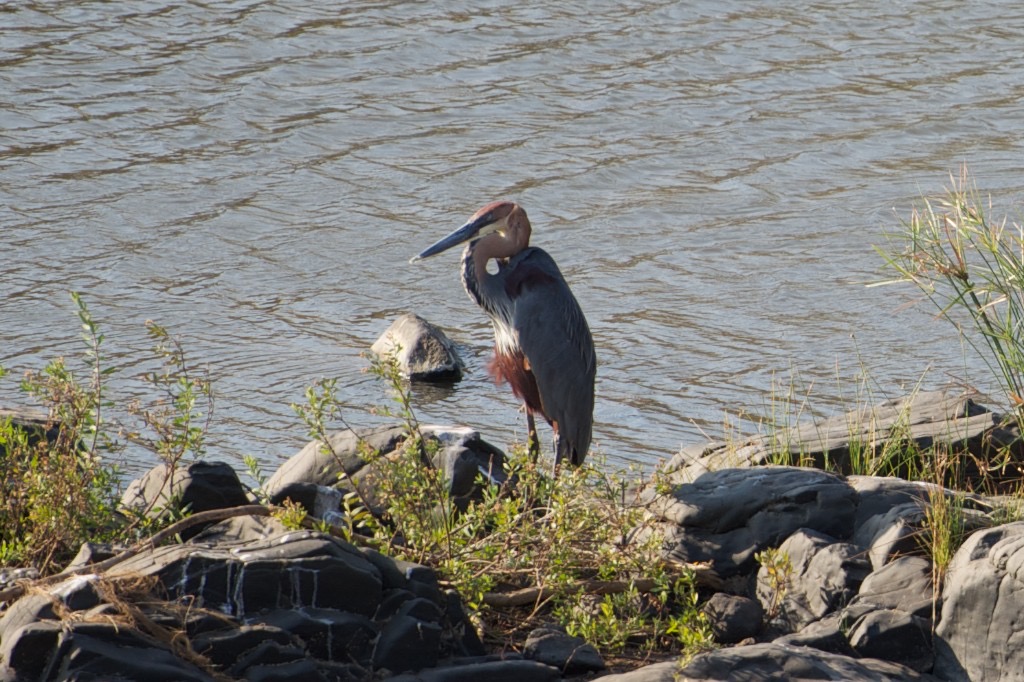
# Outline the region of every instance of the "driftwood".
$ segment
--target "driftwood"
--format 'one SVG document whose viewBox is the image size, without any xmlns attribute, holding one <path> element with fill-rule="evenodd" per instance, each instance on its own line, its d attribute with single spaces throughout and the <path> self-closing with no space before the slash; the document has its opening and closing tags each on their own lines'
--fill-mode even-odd
<svg viewBox="0 0 1024 682">
<path fill-rule="evenodd" d="M 971 393 L 962 391 L 917 392 L 909 396 L 858 409 L 826 419 L 802 424 L 750 439 L 740 444 L 715 442 L 684 448 L 663 469 L 673 483 L 687 483 L 710 471 L 775 463 L 782 461 L 845 473 L 851 473 L 851 463 L 856 457 L 876 457 L 892 444 L 913 442 L 923 451 L 938 444 L 951 454 L 966 454 L 969 465 L 959 473 L 969 478 L 977 474 L 992 483 L 999 483 L 1004 475 L 1015 484 L 1020 474 L 1016 468 L 1007 469 L 1005 473 L 993 470 L 987 463 L 1002 461 L 1024 462 L 1024 446 L 1019 429 L 1013 419 L 990 410 L 974 401 Z M 899 476 L 908 472 L 886 471 Z"/>
</svg>

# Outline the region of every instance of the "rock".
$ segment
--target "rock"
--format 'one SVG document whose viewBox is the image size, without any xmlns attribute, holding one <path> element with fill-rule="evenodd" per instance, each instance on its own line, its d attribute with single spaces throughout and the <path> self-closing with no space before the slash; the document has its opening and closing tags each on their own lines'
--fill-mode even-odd
<svg viewBox="0 0 1024 682">
<path fill-rule="evenodd" d="M 419 671 L 414 674 L 405 674 L 387 678 L 389 682 L 555 682 L 562 679 L 562 675 L 554 668 L 535 661 L 519 660 L 500 660 L 455 665 Z"/>
<path fill-rule="evenodd" d="M 677 660 L 660 663 L 626 673 L 601 677 L 602 682 L 679 682 L 757 680 L 856 680 L 860 682 L 876 681 L 937 682 L 936 678 L 890 662 L 867 659 L 857 659 L 807 648 L 769 643 L 765 643 L 717 650 L 696 656 L 682 668 Z"/>
<path fill-rule="evenodd" d="M 752 469 L 724 469 L 702 475 L 692 483 L 677 484 L 667 493 L 652 487 L 644 491 L 644 499 L 651 514 L 660 520 L 659 530 L 664 537 L 667 558 L 683 562 L 709 562 L 717 575 L 723 578 L 749 573 L 755 567 L 754 554 L 762 549 L 775 546 L 799 528 L 808 528 L 839 538 L 848 538 L 853 529 L 856 493 L 839 477 L 821 471 L 792 467 L 760 467 Z"/>
<path fill-rule="evenodd" d="M 1024 610 L 1024 522 L 1017 522 L 973 533 L 958 550 L 949 566 L 942 592 L 942 610 L 936 633 L 934 674 L 946 681 L 981 680 L 996 682 L 1021 679 L 1024 668 L 1024 648 L 1020 645 L 1024 623 L 1021 614 Z"/>
<path fill-rule="evenodd" d="M 702 609 L 707 616 L 716 641 L 725 644 L 732 644 L 754 636 L 760 631 L 764 614 L 763 608 L 758 601 L 745 597 L 718 592 L 711 597 Z"/>
<path fill-rule="evenodd" d="M 331 515 L 339 510 L 343 497 L 342 493 L 336 488 L 304 482 L 294 482 L 286 485 L 269 498 L 269 503 L 273 505 L 281 505 L 287 500 L 302 506 L 306 513 L 317 519 L 329 519 Z"/>
<path fill-rule="evenodd" d="M 331 448 L 326 452 L 319 441 L 313 441 L 283 464 L 267 482 L 264 492 L 273 499 L 277 499 L 297 485 L 333 486 L 345 494 L 358 490 L 376 514 L 383 512 L 377 499 L 375 482 L 383 475 L 381 463 L 369 461 L 375 458 L 391 458 L 402 456 L 408 433 L 403 425 L 334 432 L 327 437 Z M 482 474 L 495 484 L 505 483 L 504 453 L 481 438 L 478 432 L 464 427 L 422 425 L 419 429 L 424 437 L 439 442 L 440 448 L 432 464 L 444 470 L 451 494 L 460 508 L 464 508 L 468 501 L 481 495 L 476 476 Z"/>
<path fill-rule="evenodd" d="M 809 624 L 796 633 L 782 636 L 772 641 L 777 644 L 789 646 L 810 647 L 825 652 L 855 658 L 859 656 L 851 646 L 845 633 L 848 626 L 844 613 L 833 613 Z"/>
<path fill-rule="evenodd" d="M 857 597 L 853 600 L 853 604 L 870 604 L 878 608 L 893 609 L 928 619 L 932 616 L 933 591 L 932 582 L 932 564 L 927 558 L 914 556 L 903 556 L 895 559 L 868 575 L 862 583 Z"/>
<path fill-rule="evenodd" d="M 418 670 L 436 665 L 439 659 L 442 628 L 435 623 L 422 621 L 407 615 L 398 614 L 391 618 L 382 629 L 373 651 L 373 666 L 377 669 L 385 669 L 395 673 Z"/>
<path fill-rule="evenodd" d="M 925 502 L 915 501 L 898 505 L 883 513 L 872 516 L 864 521 L 856 531 L 851 541 L 867 550 L 867 555 L 875 569 L 881 568 L 895 557 L 923 553 L 921 526 L 925 518 Z"/>
<path fill-rule="evenodd" d="M 441 330 L 415 314 L 407 313 L 398 318 L 371 347 L 372 351 L 382 358 L 397 350 L 396 357 L 402 374 L 411 380 L 442 381 L 458 381 L 462 376 L 464 364 L 459 356 L 455 346 Z"/>
<path fill-rule="evenodd" d="M 929 621 L 902 611 L 888 609 L 872 610 L 854 622 L 848 635 L 851 646 L 862 657 L 892 661 L 921 672 L 932 670 L 934 659 Z"/>
<path fill-rule="evenodd" d="M 166 464 L 158 465 L 128 485 L 122 497 L 122 506 L 153 518 L 164 518 L 184 509 L 193 513 L 245 505 L 249 503 L 246 492 L 234 470 L 227 463 L 198 461 L 188 465 L 185 469 L 173 470 Z M 199 532 L 199 528 L 190 533 Z M 185 533 L 186 538 L 192 535 Z"/>
<path fill-rule="evenodd" d="M 604 670 L 606 666 L 603 659 L 597 649 L 580 638 L 568 635 L 563 631 L 550 627 L 534 629 L 527 638 L 523 653 L 524 657 L 559 669 L 563 675 L 574 675 Z"/>
<path fill-rule="evenodd" d="M 764 565 L 759 570 L 757 580 L 757 597 L 767 612 L 778 602 L 778 613 L 772 623 L 784 632 L 795 632 L 843 606 L 853 598 L 870 569 L 861 549 L 849 543 L 841 543 L 824 534 L 802 528 L 786 539 L 778 548 L 778 552 L 786 556 L 792 570 L 781 601 L 777 602 L 776 587 L 772 584 Z"/>
</svg>

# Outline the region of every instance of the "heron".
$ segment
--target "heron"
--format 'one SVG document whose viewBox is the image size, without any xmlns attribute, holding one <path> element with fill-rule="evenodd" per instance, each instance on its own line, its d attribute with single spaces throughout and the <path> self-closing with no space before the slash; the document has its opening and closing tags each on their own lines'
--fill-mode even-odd
<svg viewBox="0 0 1024 682">
<path fill-rule="evenodd" d="M 596 355 L 591 332 L 581 308 L 552 257 L 542 249 L 529 246 L 532 229 L 524 209 L 512 201 L 495 201 L 480 208 L 464 225 L 412 258 L 410 262 L 422 260 L 468 241 L 462 255 L 461 278 L 468 295 L 489 315 L 495 334 L 495 353 L 488 369 L 498 383 L 507 383 L 526 409 L 529 453 L 535 463 L 540 455 L 534 415 L 539 413 L 552 427 L 556 470 L 564 459 L 576 467 L 584 463 L 592 438 Z M 497 272 L 489 272 L 488 263 L 494 259 Z"/>
</svg>

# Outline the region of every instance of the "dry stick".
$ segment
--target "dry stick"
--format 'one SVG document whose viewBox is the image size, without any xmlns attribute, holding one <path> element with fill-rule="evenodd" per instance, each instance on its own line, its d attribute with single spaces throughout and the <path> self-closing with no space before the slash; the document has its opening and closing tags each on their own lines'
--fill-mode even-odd
<svg viewBox="0 0 1024 682">
<path fill-rule="evenodd" d="M 508 592 L 497 592 L 486 593 L 483 597 L 483 602 L 489 606 L 500 607 L 520 606 L 537 603 L 550 598 L 562 590 L 551 587 L 530 587 Z M 575 586 L 585 593 L 600 595 L 622 593 L 634 588 L 643 593 L 651 592 L 658 583 L 652 579 L 641 578 L 633 581 L 613 581 L 591 580 L 579 582 Z"/>
<path fill-rule="evenodd" d="M 271 512 L 271 508 L 261 505 L 247 505 L 231 508 L 210 510 L 194 514 L 173 524 L 115 556 L 100 562 L 80 567 L 10 587 L 0 592 L 0 602 L 10 601 L 23 595 L 28 587 L 43 587 L 73 576 L 88 573 L 99 573 L 105 571 L 148 548 L 153 547 L 187 529 L 200 524 L 220 521 L 239 516 L 249 515 L 254 516 L 268 516 Z"/>
</svg>

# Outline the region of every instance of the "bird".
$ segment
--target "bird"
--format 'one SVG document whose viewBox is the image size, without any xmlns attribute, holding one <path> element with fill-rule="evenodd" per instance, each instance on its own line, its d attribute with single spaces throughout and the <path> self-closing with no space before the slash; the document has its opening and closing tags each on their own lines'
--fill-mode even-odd
<svg viewBox="0 0 1024 682">
<path fill-rule="evenodd" d="M 495 355 L 488 368 L 498 383 L 507 383 L 526 409 L 528 433 L 528 452 L 535 463 L 540 449 L 533 415 L 540 414 L 552 428 L 556 475 L 562 460 L 579 467 L 587 456 L 592 438 L 594 395 L 597 361 L 593 339 L 585 315 L 553 258 L 545 250 L 529 245 L 532 227 L 524 209 L 513 201 L 494 201 L 477 210 L 466 223 L 409 260 L 414 263 L 466 242 L 461 261 L 461 280 L 470 298 L 489 315 L 495 334 Z M 496 273 L 489 272 L 488 263 L 496 261 Z"/>
</svg>

